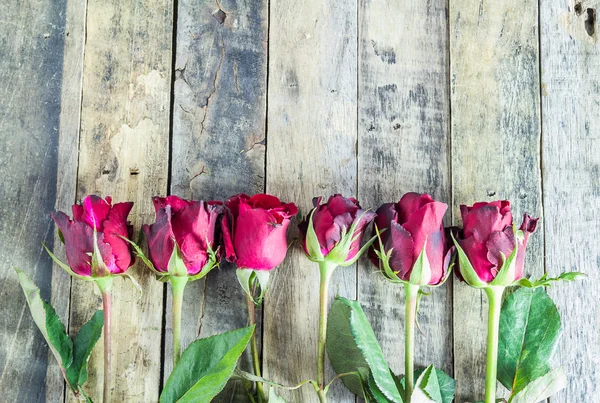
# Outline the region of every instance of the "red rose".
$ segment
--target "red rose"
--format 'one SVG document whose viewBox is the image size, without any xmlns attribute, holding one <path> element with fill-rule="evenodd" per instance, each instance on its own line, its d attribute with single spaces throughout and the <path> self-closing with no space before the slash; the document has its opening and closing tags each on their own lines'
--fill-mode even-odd
<svg viewBox="0 0 600 403">
<path fill-rule="evenodd" d="M 218 259 L 218 246 L 215 241 L 216 224 L 219 216 L 223 210 L 222 203 L 217 201 L 188 201 L 175 196 L 168 196 L 164 198 L 158 197 L 153 198 L 156 214 L 155 224 L 149 225 L 143 225 L 142 229 L 147 237 L 150 259 L 157 271 L 167 273 L 169 269 L 169 264 L 176 242 L 188 275 L 193 276 L 199 274 L 207 264 L 214 265 L 210 253 L 215 252 Z"/>
<path fill-rule="evenodd" d="M 299 227 L 303 235 L 303 247 L 307 256 L 313 260 L 318 261 L 326 260 L 339 265 L 352 263 L 359 257 L 361 248 L 361 240 L 368 225 L 375 217 L 375 213 L 363 210 L 355 198 L 346 198 L 339 194 L 334 194 L 325 204 L 321 204 L 322 197 L 313 198 L 314 208 Z M 309 226 L 312 222 L 312 231 L 317 237 L 311 242 L 309 234 Z"/>
<path fill-rule="evenodd" d="M 230 197 L 225 203 L 227 210 L 222 219 L 222 230 L 226 256 L 227 260 L 236 264 L 238 268 L 257 270 L 270 270 L 279 265 L 285 258 L 287 251 L 287 241 L 286 234 L 291 218 L 299 211 L 294 203 L 282 203 L 277 197 L 266 194 L 257 194 L 251 197 L 244 194 L 240 194 Z"/>
<path fill-rule="evenodd" d="M 513 262 L 514 270 L 510 277 L 506 279 L 507 285 L 522 278 L 524 273 L 524 263 L 525 251 L 529 235 L 535 231 L 538 219 L 533 219 L 526 214 L 519 231 L 514 232 L 512 216 L 509 200 L 488 202 L 479 202 L 470 207 L 461 204 L 461 212 L 463 223 L 463 230 L 458 236 L 458 244 L 466 256 L 472 268 L 481 282 L 487 284 L 494 280 L 517 246 L 518 250 Z M 466 269 L 459 258 L 461 279 L 468 280 L 462 272 Z"/>
<path fill-rule="evenodd" d="M 59 229 L 64 243 L 68 262 L 71 269 L 77 275 L 89 277 L 102 277 L 112 274 L 122 274 L 135 262 L 129 245 L 122 237 L 131 237 L 132 229 L 127 220 L 128 215 L 133 206 L 132 202 L 119 203 L 111 205 L 112 200 L 109 196 L 104 199 L 94 195 L 88 195 L 81 204 L 76 204 L 72 206 L 73 219 L 63 212 L 53 213 L 52 217 Z M 94 229 L 96 229 L 97 245 L 102 262 L 105 267 L 92 268 L 92 256 L 94 252 Z"/>
<path fill-rule="evenodd" d="M 377 252 L 382 252 L 385 262 L 395 274 L 392 279 L 396 279 L 421 285 L 438 285 L 446 278 L 451 258 L 450 244 L 447 242 L 442 221 L 447 208 L 446 204 L 434 200 L 429 194 L 407 193 L 402 197 L 398 203 L 385 203 L 377 211 L 377 216 L 375 220 L 376 227 L 380 232 L 381 243 L 377 240 L 370 249 L 369 256 L 374 264 L 383 269 L 381 260 Z M 426 258 L 429 269 L 423 278 L 410 278 L 414 267 L 422 253 Z"/>
</svg>

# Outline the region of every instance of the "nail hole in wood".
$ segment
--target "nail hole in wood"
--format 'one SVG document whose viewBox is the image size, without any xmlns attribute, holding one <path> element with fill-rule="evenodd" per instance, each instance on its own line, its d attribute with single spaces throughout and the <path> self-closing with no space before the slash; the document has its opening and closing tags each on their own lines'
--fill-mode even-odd
<svg viewBox="0 0 600 403">
<path fill-rule="evenodd" d="M 586 31 L 589 36 L 594 36 L 595 32 L 596 12 L 597 11 L 593 8 L 587 8 L 586 13 L 585 25 L 585 29 Z"/>
<path fill-rule="evenodd" d="M 226 14 L 223 10 L 219 9 L 219 10 L 214 13 L 213 12 L 213 17 L 222 25 L 224 22 L 226 18 Z"/>
<path fill-rule="evenodd" d="M 494 191 L 488 191 L 487 194 L 488 197 L 492 197 L 496 195 L 496 192 Z"/>
<path fill-rule="evenodd" d="M 574 6 L 574 10 L 577 16 L 580 16 L 582 12 L 582 6 L 581 2 L 576 2 Z"/>
<path fill-rule="evenodd" d="M 130 175 L 133 176 L 139 175 L 139 169 L 137 168 L 130 168 Z"/>
</svg>

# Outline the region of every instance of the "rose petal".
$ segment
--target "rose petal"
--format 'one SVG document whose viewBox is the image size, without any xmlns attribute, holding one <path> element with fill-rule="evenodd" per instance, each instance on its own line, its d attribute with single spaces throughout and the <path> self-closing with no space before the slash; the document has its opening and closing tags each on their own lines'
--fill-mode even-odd
<svg viewBox="0 0 600 403">
<path fill-rule="evenodd" d="M 51 216 L 60 230 L 64 237 L 65 249 L 68 263 L 73 272 L 82 276 L 91 276 L 91 257 L 90 255 L 93 251 L 93 229 L 84 222 L 77 222 L 71 221 L 65 213 L 61 212 L 51 214 Z"/>
<path fill-rule="evenodd" d="M 103 234 L 103 241 L 110 245 L 114 259 L 116 267 L 111 273 L 124 273 L 133 263 L 133 258 L 130 245 L 120 237 L 129 237 L 129 227 L 127 218 L 133 206 L 133 202 L 126 202 L 124 203 L 118 203 L 113 206 L 109 212 L 107 218 L 104 223 Z"/>
<path fill-rule="evenodd" d="M 398 221 L 401 225 L 408 220 L 409 216 L 417 210 L 429 203 L 435 202 L 434 200 L 430 195 L 426 194 L 422 194 L 411 192 L 404 195 L 396 205 L 396 209 L 399 217 Z"/>
<path fill-rule="evenodd" d="M 89 195 L 84 199 L 83 204 L 83 214 L 81 217 L 81 219 L 93 228 L 95 227 L 99 232 L 102 228 L 103 223 L 107 217 L 111 207 L 109 203 L 105 200 L 95 195 Z"/>
<path fill-rule="evenodd" d="M 487 283 L 491 282 L 495 278 L 497 271 L 493 264 L 488 261 L 487 256 L 487 249 L 484 243 L 477 242 L 474 236 L 458 241 L 460 246 L 464 251 L 478 276 L 481 280 Z"/>
<path fill-rule="evenodd" d="M 399 224 L 392 221 L 388 230 L 389 234 L 385 246 L 385 251 L 387 252 L 392 248 L 392 252 L 389 261 L 389 265 L 394 272 L 399 272 L 398 275 L 402 280 L 408 281 L 415 261 L 413 257 L 414 244 L 412 236 L 406 229 Z"/>
<path fill-rule="evenodd" d="M 439 232 L 442 225 L 443 217 L 447 209 L 447 205 L 443 203 L 433 201 L 415 210 L 402 225 L 412 236 L 414 244 L 412 258 L 416 261 L 424 246 L 426 241 L 430 234 Z M 440 253 L 443 255 L 444 244 L 440 243 L 436 245 L 441 249 Z M 441 257 L 437 260 L 441 262 Z"/>
<path fill-rule="evenodd" d="M 149 250 L 150 258 L 157 271 L 168 272 L 168 264 L 174 248 L 174 237 L 171 226 L 170 219 L 170 207 L 168 206 L 165 208 L 159 209 L 157 212 L 155 223 L 151 225 L 143 225 L 142 229 L 146 236 Z"/>
<path fill-rule="evenodd" d="M 351 198 L 346 198 L 339 194 L 335 194 L 329 198 L 327 204 L 327 208 L 332 216 L 335 217 L 342 214 L 349 213 L 354 216 L 356 212 L 360 209 L 360 207 L 355 199 Z"/>
</svg>

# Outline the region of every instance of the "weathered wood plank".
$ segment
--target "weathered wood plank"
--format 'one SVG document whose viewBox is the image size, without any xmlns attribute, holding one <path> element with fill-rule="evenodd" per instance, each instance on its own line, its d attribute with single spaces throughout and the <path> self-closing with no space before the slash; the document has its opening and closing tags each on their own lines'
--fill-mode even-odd
<svg viewBox="0 0 600 403">
<path fill-rule="evenodd" d="M 598 112 L 600 104 L 600 77 L 597 70 L 600 65 L 600 49 L 598 45 L 598 22 L 591 23 L 589 16 L 600 11 L 600 1 L 573 2 L 565 1 L 541 1 L 542 97 L 543 139 L 543 173 L 547 271 L 552 276 L 564 271 L 582 271 L 588 274 L 588 279 L 572 284 L 560 284 L 548 289 L 561 314 L 564 329 L 555 363 L 564 367 L 568 377 L 567 389 L 548 399 L 552 402 L 582 403 L 596 400 L 600 394 L 600 354 L 597 348 L 600 343 L 600 307 L 598 303 L 600 285 L 598 240 L 600 236 L 600 157 L 598 153 L 598 143 L 600 139 L 600 125 L 598 121 Z"/>
<path fill-rule="evenodd" d="M 356 94 L 357 88 L 357 7 L 356 3 L 309 1 L 298 3 L 271 0 L 270 21 L 267 165 L 267 191 L 280 196 L 284 201 L 295 201 L 305 214 L 312 206 L 311 197 L 339 192 L 348 196 L 356 194 L 357 168 L 356 150 L 357 108 Z M 273 273 L 269 293 L 265 301 L 263 344 L 266 376 L 287 384 L 294 384 L 304 379 L 316 377 L 318 302 L 318 267 L 304 257 L 299 246 L 289 248 L 287 260 Z M 331 299 L 337 294 L 352 298 L 356 298 L 356 271 L 354 267 L 338 268 L 331 281 L 330 290 Z M 283 394 L 289 401 L 306 402 L 317 401 L 316 395 L 309 385 L 297 391 Z M 353 401 L 353 396 L 339 381 L 330 390 L 331 401 Z M 326 377 L 332 379 L 333 371 L 328 369 Z M 294 225 L 292 236 L 298 235 Z"/>
<path fill-rule="evenodd" d="M 0 201 L 0 295 L 2 303 L 0 310 L 0 380 L 1 400 L 12 402 L 45 402 L 45 379 L 48 361 L 48 347 L 33 321 L 13 269 L 16 265 L 27 272 L 39 286 L 45 299 L 49 301 L 52 276 L 52 262 L 42 248 L 41 242 L 53 245 L 53 227 L 49 214 L 54 208 L 56 192 L 58 130 L 61 105 L 61 86 L 63 74 L 63 51 L 65 43 L 65 1 L 53 2 L 42 0 L 25 3 L 3 2 L 0 6 L 0 129 Z"/>
<path fill-rule="evenodd" d="M 62 84 L 58 150 L 56 193 L 55 210 L 60 211 L 70 211 L 76 197 L 76 192 L 81 102 L 83 59 L 84 41 L 85 43 L 86 0 L 68 0 L 66 4 L 65 26 L 63 31 L 64 41 L 64 52 L 62 70 L 63 80 Z M 69 319 L 71 277 L 57 265 L 53 265 L 51 303 L 66 325 Z M 62 401 L 65 391 L 65 383 L 58 364 L 50 352 L 46 378 L 46 402 L 57 402 Z M 54 253 L 66 262 L 66 258 L 64 254 L 64 247 L 55 231 L 54 238 Z"/>
<path fill-rule="evenodd" d="M 384 2 L 361 0 L 359 12 L 359 129 L 358 137 L 359 197 L 365 206 L 375 209 L 383 203 L 397 201 L 405 192 L 414 191 L 431 194 L 436 199 L 450 203 L 449 102 L 448 78 L 447 1 L 434 1 L 426 8 L 420 1 Z M 386 282 L 367 258 L 363 258 L 359 266 L 358 297 L 369 318 L 392 370 L 398 374 L 404 373 L 404 343 L 403 339 L 404 307 L 403 287 Z M 452 375 L 452 282 L 433 291 L 430 297 L 422 298 L 419 322 L 424 332 L 417 334 L 415 365 L 422 368 L 432 363 Z"/>
<path fill-rule="evenodd" d="M 172 26 L 172 1 L 138 0 L 131 2 L 88 0 L 87 36 L 84 64 L 79 169 L 77 193 L 80 198 L 87 194 L 112 195 L 115 201 L 134 201 L 135 205 L 130 217 L 137 232 L 141 223 L 152 222 L 154 217 L 151 196 L 166 193 L 169 141 L 169 133 Z M 113 284 L 113 354 L 112 401 L 138 402 L 157 401 L 161 368 L 160 347 L 163 304 L 163 284 L 156 281 L 151 273 L 139 263 L 129 272 L 139 280 L 143 290 L 141 298 L 131 283 L 118 279 Z M 100 298 L 93 293 L 91 284 L 73 280 L 71 318 L 71 330 L 77 330 L 100 305 Z M 102 394 L 102 343 L 98 344 L 91 357 L 89 391 L 99 401 Z"/>
<path fill-rule="evenodd" d="M 533 216 L 541 216 L 540 134 L 538 54 L 537 3 L 503 0 L 492 3 L 450 0 L 450 31 L 453 220 L 454 224 L 460 224 L 459 204 L 505 199 L 512 201 L 514 219 L 520 223 L 521 215 L 525 210 Z M 485 386 L 485 341 L 487 314 L 487 300 L 482 292 L 455 281 L 454 288 L 454 349 L 455 375 L 458 380 L 457 402 L 479 400 L 483 397 Z M 541 227 L 529 242 L 525 273 L 537 275 L 543 274 L 543 232 Z"/>
<path fill-rule="evenodd" d="M 264 192 L 265 123 L 266 119 L 267 31 L 267 0 L 249 2 L 230 0 L 215 2 L 201 2 L 182 0 L 178 2 L 177 40 L 174 92 L 174 107 L 171 193 L 190 199 L 222 200 L 241 192 L 251 194 Z M 182 329 L 182 343 L 184 347 L 200 336 L 207 336 L 245 326 L 247 322 L 246 304 L 232 266 L 223 263 L 220 270 L 212 272 L 206 279 L 189 284 L 185 293 Z M 171 371 L 171 297 L 169 288 L 167 307 L 165 357 L 165 379 Z M 246 393 L 241 383 L 231 383 L 215 401 L 245 401 Z M 243 359 L 245 369 L 250 370 L 249 353 Z"/>
</svg>

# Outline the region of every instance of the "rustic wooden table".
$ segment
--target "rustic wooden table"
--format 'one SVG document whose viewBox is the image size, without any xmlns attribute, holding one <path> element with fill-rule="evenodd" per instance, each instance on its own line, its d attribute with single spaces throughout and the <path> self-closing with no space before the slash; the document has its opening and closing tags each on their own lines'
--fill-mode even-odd
<svg viewBox="0 0 600 403">
<path fill-rule="evenodd" d="M 91 286 L 71 279 L 52 264 L 40 245 L 43 240 L 64 256 L 48 214 L 55 209 L 66 210 L 85 194 L 94 193 L 136 202 L 132 216 L 136 227 L 153 220 L 152 196 L 172 193 L 188 198 L 221 199 L 239 192 L 270 192 L 309 210 L 312 196 L 337 192 L 358 197 L 364 207 L 376 207 L 409 191 L 427 192 L 451 205 L 448 224 L 459 222 L 458 205 L 481 200 L 510 199 L 517 219 L 524 210 L 543 219 L 528 249 L 527 272 L 534 275 L 572 270 L 588 272 L 588 280 L 550 289 L 564 320 L 564 332 L 556 360 L 569 374 L 569 386 L 551 402 L 597 403 L 600 395 L 600 250 L 600 49 L 595 18 L 598 0 L 482 1 L 464 0 L 398 1 L 248 0 L 31 0 L 0 3 L 0 279 L 0 386 L 2 402 L 67 402 L 62 378 L 28 312 L 12 266 L 18 266 L 33 275 L 73 333 L 101 303 Z M 154 402 L 170 369 L 170 291 L 139 264 L 132 271 L 145 290 L 141 299 L 129 283 L 118 281 L 115 288 L 113 387 L 114 402 Z M 293 246 L 285 263 L 276 270 L 262 313 L 262 358 L 265 376 L 289 384 L 313 376 L 316 351 L 317 269 Z M 484 381 L 484 322 L 487 315 L 483 294 L 452 280 L 423 301 L 416 364 L 434 364 L 458 378 L 457 402 L 482 397 Z M 357 266 L 336 271 L 330 292 L 361 300 L 394 371 L 403 372 L 402 287 L 388 284 L 364 258 Z M 240 327 L 246 324 L 245 302 L 230 265 L 191 285 L 186 294 L 183 335 L 186 344 L 197 337 Z M 102 394 L 101 344 L 93 353 L 88 389 L 93 397 Z M 284 395 L 292 402 L 314 402 L 316 395 L 307 387 Z M 245 401 L 241 386 L 232 383 L 218 401 Z M 332 391 L 332 402 L 354 402 L 354 397 L 337 382 Z"/>
</svg>

